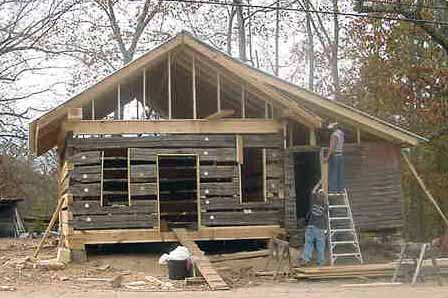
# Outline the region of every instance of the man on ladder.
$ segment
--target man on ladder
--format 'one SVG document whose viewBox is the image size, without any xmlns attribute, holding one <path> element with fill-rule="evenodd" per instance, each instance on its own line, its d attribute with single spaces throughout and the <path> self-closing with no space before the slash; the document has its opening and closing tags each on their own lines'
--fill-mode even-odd
<svg viewBox="0 0 448 298">
<path fill-rule="evenodd" d="M 329 124 L 328 128 L 331 132 L 330 143 L 327 156 L 324 158 L 324 162 L 329 162 L 329 192 L 342 193 L 345 187 L 344 184 L 344 169 L 343 154 L 344 136 L 344 132 L 340 129 L 337 121 Z"/>
</svg>

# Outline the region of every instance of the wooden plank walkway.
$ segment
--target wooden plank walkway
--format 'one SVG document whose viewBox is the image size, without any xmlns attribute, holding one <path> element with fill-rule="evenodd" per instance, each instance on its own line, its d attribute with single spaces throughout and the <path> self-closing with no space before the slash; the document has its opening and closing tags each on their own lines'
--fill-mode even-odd
<svg viewBox="0 0 448 298">
<path fill-rule="evenodd" d="M 230 288 L 214 268 L 208 257 L 204 253 L 197 245 L 196 243 L 189 238 L 187 229 L 175 228 L 177 229 L 172 229 L 173 232 L 177 237 L 180 243 L 184 246 L 188 248 L 194 257 L 196 257 L 196 265 L 202 275 L 212 290 L 227 290 Z"/>
</svg>

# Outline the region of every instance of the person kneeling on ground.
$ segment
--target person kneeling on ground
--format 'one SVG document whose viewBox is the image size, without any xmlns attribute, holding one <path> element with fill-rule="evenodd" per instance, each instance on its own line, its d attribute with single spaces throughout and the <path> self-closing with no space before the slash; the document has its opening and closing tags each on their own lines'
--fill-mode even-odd
<svg viewBox="0 0 448 298">
<path fill-rule="evenodd" d="M 317 265 L 322 266 L 325 262 L 325 257 L 326 237 L 325 233 L 326 229 L 326 216 L 327 212 L 325 200 L 325 195 L 323 191 L 319 189 L 319 192 L 312 194 L 311 208 L 307 216 L 308 218 L 308 223 L 305 234 L 305 244 L 303 254 L 303 259 L 300 265 L 307 266 L 310 264 L 314 247 L 316 248 L 317 252 Z"/>
</svg>

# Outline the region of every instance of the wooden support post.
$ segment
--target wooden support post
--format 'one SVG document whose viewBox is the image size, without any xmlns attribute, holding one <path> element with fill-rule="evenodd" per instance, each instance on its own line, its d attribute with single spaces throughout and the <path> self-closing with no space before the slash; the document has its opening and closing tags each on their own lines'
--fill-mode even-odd
<svg viewBox="0 0 448 298">
<path fill-rule="evenodd" d="M 91 119 L 94 120 L 95 120 L 95 100 L 94 98 L 91 102 Z"/>
<path fill-rule="evenodd" d="M 322 149 L 320 152 L 321 173 L 321 175 L 322 189 L 325 194 L 328 194 L 328 190 L 329 178 L 328 176 L 329 172 L 329 166 L 328 162 L 326 162 L 325 163 L 324 158 L 326 154 L 325 149 Z"/>
<path fill-rule="evenodd" d="M 293 147 L 294 144 L 293 125 L 290 125 L 288 132 L 288 140 L 289 146 L 287 147 Z"/>
<path fill-rule="evenodd" d="M 73 121 L 82 120 L 82 108 L 70 108 L 67 113 L 67 120 L 69 121 Z"/>
<path fill-rule="evenodd" d="M 309 135 L 309 145 L 312 146 L 317 146 L 317 143 L 316 132 L 314 128 L 310 128 Z"/>
<path fill-rule="evenodd" d="M 244 84 L 241 88 L 241 116 L 243 119 L 246 118 L 246 103 L 245 92 L 245 88 Z"/>
<path fill-rule="evenodd" d="M 121 86 L 119 83 L 117 90 L 117 112 L 116 119 L 120 120 L 121 118 L 122 120 L 121 115 Z"/>
<path fill-rule="evenodd" d="M 265 101 L 265 119 L 269 119 L 269 105 L 267 101 Z"/>
<path fill-rule="evenodd" d="M 193 54 L 192 59 L 192 87 L 193 105 L 193 119 L 197 119 L 197 107 L 196 88 L 196 66 L 195 57 Z"/>
<path fill-rule="evenodd" d="M 143 100 L 142 98 L 143 104 L 143 119 L 146 119 L 146 67 L 143 71 Z"/>
<path fill-rule="evenodd" d="M 58 219 L 64 202 L 68 196 L 69 195 L 66 195 L 61 198 L 60 198 L 57 206 L 56 209 L 53 214 L 49 224 L 46 229 L 43 236 L 36 249 L 33 255 L 35 259 L 36 258 L 38 257 L 40 250 L 42 247 L 51 230 Z"/>
<path fill-rule="evenodd" d="M 356 128 L 356 136 L 357 144 L 361 144 L 361 130 L 358 128 Z"/>
<path fill-rule="evenodd" d="M 221 79 L 219 71 L 217 74 L 217 111 L 220 112 L 221 110 Z"/>
<path fill-rule="evenodd" d="M 415 177 L 421 188 L 427 197 L 433 205 L 443 220 L 448 229 L 448 219 L 442 210 L 437 202 L 427 188 L 423 180 L 419 175 L 417 171 L 407 155 L 403 152 L 401 152 L 401 154 L 406 163 L 414 177 Z"/>
<path fill-rule="evenodd" d="M 287 128 L 288 124 L 287 126 L 287 121 L 283 121 L 283 145 L 284 149 L 287 149 Z"/>
<path fill-rule="evenodd" d="M 237 135 L 236 138 L 236 159 L 239 164 L 243 164 L 244 162 L 244 149 L 243 138 L 241 135 Z"/>
<path fill-rule="evenodd" d="M 171 119 L 172 119 L 172 96 L 171 73 L 171 53 L 168 53 L 167 72 L 168 70 L 168 118 Z"/>
</svg>

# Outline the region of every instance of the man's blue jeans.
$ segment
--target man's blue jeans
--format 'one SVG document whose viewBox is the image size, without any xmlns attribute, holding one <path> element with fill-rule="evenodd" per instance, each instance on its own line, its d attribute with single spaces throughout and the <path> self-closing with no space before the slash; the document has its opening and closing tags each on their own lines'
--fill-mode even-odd
<svg viewBox="0 0 448 298">
<path fill-rule="evenodd" d="M 343 156 L 344 155 L 336 153 L 338 154 L 332 154 L 329 161 L 329 191 L 332 192 L 343 192 L 344 190 L 344 165 Z"/>
<path fill-rule="evenodd" d="M 324 230 L 316 227 L 312 225 L 308 225 L 306 230 L 305 237 L 305 244 L 303 256 L 304 261 L 308 263 L 311 261 L 313 251 L 315 246 L 317 252 L 317 265 L 323 265 L 325 262 L 325 255 L 326 239 Z"/>
</svg>

